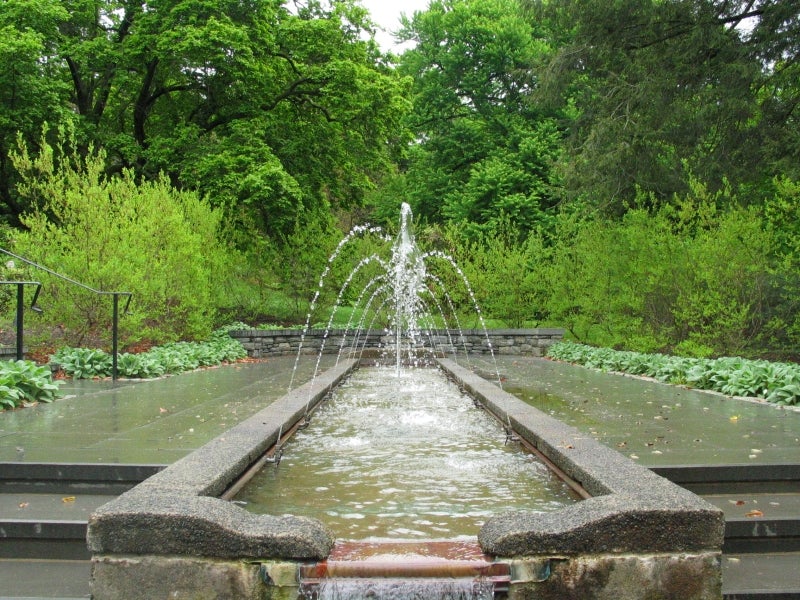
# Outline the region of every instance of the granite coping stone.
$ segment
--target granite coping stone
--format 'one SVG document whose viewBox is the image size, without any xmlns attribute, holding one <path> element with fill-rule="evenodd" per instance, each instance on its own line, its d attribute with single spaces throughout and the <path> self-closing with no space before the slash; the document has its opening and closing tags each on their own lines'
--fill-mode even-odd
<svg viewBox="0 0 800 600">
<path fill-rule="evenodd" d="M 721 511 L 698 496 L 672 483 L 577 430 L 510 395 L 495 385 L 450 360 L 440 359 L 439 364 L 457 384 L 483 403 L 497 418 L 506 423 L 585 489 L 592 497 L 570 506 L 549 513 L 519 512 L 504 513 L 489 518 L 480 530 L 479 543 L 486 553 L 501 556 L 552 554 L 573 555 L 577 554 L 717 551 L 721 549 L 724 533 L 724 517 Z"/>
<path fill-rule="evenodd" d="M 95 511 L 89 518 L 87 542 L 92 554 L 161 555 L 185 554 L 190 556 L 313 559 L 325 558 L 333 545 L 333 537 L 324 525 L 316 519 L 252 514 L 234 504 L 218 498 L 244 471 L 276 443 L 281 432 L 286 432 L 357 366 L 357 360 L 347 360 L 319 375 L 312 381 L 296 389 L 183 458 Z"/>
<path fill-rule="evenodd" d="M 121 501 L 113 501 L 100 508 L 92 516 L 87 537 L 89 548 L 93 554 L 150 555 L 183 555 L 233 559 L 250 558 L 266 559 L 279 558 L 302 560 L 325 558 L 333 547 L 334 537 L 318 520 L 304 517 L 259 515 L 250 513 L 234 504 L 216 498 L 176 493 L 170 494 L 142 493 L 131 495 Z"/>
</svg>

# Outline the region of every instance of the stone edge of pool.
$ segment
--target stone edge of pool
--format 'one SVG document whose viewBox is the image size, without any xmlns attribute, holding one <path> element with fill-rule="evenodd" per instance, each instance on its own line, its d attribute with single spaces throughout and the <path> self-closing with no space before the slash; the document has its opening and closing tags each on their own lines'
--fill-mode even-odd
<svg viewBox="0 0 800 600">
<path fill-rule="evenodd" d="M 592 497 L 550 513 L 516 512 L 495 515 L 483 525 L 477 539 L 485 553 L 510 562 L 517 586 L 512 586 L 511 598 L 607 598 L 621 597 L 640 598 L 679 597 L 689 600 L 721 599 L 721 550 L 725 521 L 719 509 L 584 434 L 525 403 L 450 360 L 441 359 L 438 365 L 458 384 L 587 490 Z M 298 561 L 324 560 L 333 548 L 334 538 L 323 524 L 314 518 L 256 515 L 218 497 L 289 428 L 359 364 L 351 359 L 325 372 L 94 512 L 89 520 L 87 542 L 92 555 L 93 598 L 145 598 L 176 590 L 208 593 L 210 597 L 262 598 L 266 584 L 286 590 L 286 598 L 296 597 L 296 572 Z"/>
<path fill-rule="evenodd" d="M 441 367 L 472 396 L 478 399 L 504 423 L 508 421 L 516 433 L 524 438 L 591 494 L 591 498 L 553 512 L 543 513 L 518 512 L 498 515 L 488 520 L 481 530 L 478 541 L 487 553 L 506 556 L 546 553 L 577 554 L 575 553 L 694 551 L 721 547 L 724 534 L 724 518 L 721 511 L 694 494 L 670 482 L 576 429 L 544 413 L 449 360 L 439 360 Z"/>
</svg>

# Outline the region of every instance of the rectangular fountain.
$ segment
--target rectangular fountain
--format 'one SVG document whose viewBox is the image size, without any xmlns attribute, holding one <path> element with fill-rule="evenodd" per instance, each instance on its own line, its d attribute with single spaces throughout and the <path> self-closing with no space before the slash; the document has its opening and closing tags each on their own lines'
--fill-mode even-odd
<svg viewBox="0 0 800 600">
<path fill-rule="evenodd" d="M 440 360 L 440 367 L 463 389 L 561 471 L 588 491 L 590 498 L 542 511 L 535 503 L 507 507 L 498 501 L 497 511 L 480 515 L 475 538 L 463 531 L 445 542 L 472 543 L 490 569 L 481 575 L 469 575 L 468 582 L 492 577 L 490 597 L 527 598 L 675 598 L 694 600 L 721 599 L 720 560 L 723 528 L 722 513 L 701 499 L 502 391 L 499 387 L 449 360 Z M 307 413 L 358 366 L 357 361 L 346 361 L 325 373 L 98 510 L 90 519 L 88 540 L 93 556 L 93 592 L 95 599 L 173 597 L 210 598 L 298 598 L 302 585 L 318 586 L 332 560 L 340 571 L 358 572 L 336 558 L 342 547 L 320 513 L 304 515 L 284 514 L 285 507 L 269 514 L 256 514 L 221 498 L 253 464 L 269 464 L 279 437 L 306 418 Z M 479 587 L 468 598 L 486 598 L 486 587 Z M 404 585 L 419 578 L 409 566 Z M 419 537 L 428 544 L 433 534 L 429 530 Z M 394 576 L 403 571 L 402 560 L 392 570 Z M 375 540 L 388 541 L 386 531 Z M 338 537 L 348 537 L 347 528 Z"/>
<path fill-rule="evenodd" d="M 261 469 L 233 499 L 251 512 L 267 514 L 292 514 L 320 518 L 339 540 L 382 539 L 423 539 L 475 537 L 484 521 L 497 512 L 516 510 L 553 511 L 575 502 L 578 497 L 541 462 L 508 441 L 500 424 L 458 389 L 438 368 L 405 369 L 398 375 L 393 368 L 362 368 L 337 387 L 307 426 L 286 444 L 280 466 Z"/>
</svg>

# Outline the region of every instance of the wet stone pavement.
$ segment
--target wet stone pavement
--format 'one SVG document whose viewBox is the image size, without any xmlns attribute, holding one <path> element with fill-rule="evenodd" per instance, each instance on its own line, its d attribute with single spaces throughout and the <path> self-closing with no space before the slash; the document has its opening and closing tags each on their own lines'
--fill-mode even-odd
<svg viewBox="0 0 800 600">
<path fill-rule="evenodd" d="M 547 360 L 499 357 L 496 366 L 503 380 L 503 389 L 648 467 L 664 465 L 765 464 L 800 461 L 800 413 L 796 409 L 779 407 L 762 401 L 731 398 L 716 394 L 669 385 L 634 377 L 610 374 Z M 484 374 L 494 372 L 493 366 L 485 361 L 477 365 Z"/>
<path fill-rule="evenodd" d="M 177 460 L 285 394 L 290 383 L 295 357 L 279 357 L 256 363 L 245 363 L 196 371 L 150 381 L 69 381 L 61 388 L 66 397 L 53 403 L 0 413 L 0 462 L 47 462 L 169 464 Z M 304 383 L 314 370 L 314 360 L 307 359 L 300 362 L 294 385 Z"/>
<path fill-rule="evenodd" d="M 607 374 L 541 359 L 503 356 L 495 362 L 484 358 L 458 361 L 493 380 L 499 371 L 504 389 L 645 466 L 657 468 L 678 465 L 764 465 L 800 462 L 800 412 L 755 401 L 741 400 L 630 377 Z M 153 381 L 112 383 L 104 381 L 70 382 L 63 388 L 68 397 L 54 403 L 0 413 L 0 463 L 168 464 L 177 460 L 283 395 L 289 387 L 294 356 L 199 371 Z M 29 560 L 6 556 L 0 557 L 0 598 L 88 597 L 88 562 L 77 560 Z M 41 519 L 47 512 L 67 520 L 82 520 L 102 498 L 58 493 L 27 497 L 24 492 L 7 493 L 0 504 L 1 518 L 18 518 L 26 511 Z M 734 581 L 736 568 L 747 573 L 754 589 L 771 580 L 770 573 L 797 573 L 798 553 L 785 553 L 758 564 L 756 554 L 728 555 L 723 562 L 726 580 Z M 719 494 L 707 497 L 734 519 L 746 519 L 752 496 Z M 795 499 L 785 495 L 765 497 L 759 507 L 768 516 L 794 512 Z M 294 383 L 298 385 L 310 379 L 315 360 L 304 357 Z M 800 597 L 800 581 L 791 580 L 799 595 L 771 597 Z M 322 368 L 329 367 L 334 359 L 324 358 Z"/>
</svg>

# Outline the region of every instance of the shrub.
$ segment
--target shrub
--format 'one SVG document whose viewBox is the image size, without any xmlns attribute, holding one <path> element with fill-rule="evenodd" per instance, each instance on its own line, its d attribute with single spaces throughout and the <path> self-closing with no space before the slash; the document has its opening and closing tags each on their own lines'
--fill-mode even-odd
<svg viewBox="0 0 800 600">
<path fill-rule="evenodd" d="M 85 157 L 50 148 L 43 139 L 41 152 L 33 158 L 23 145 L 13 159 L 22 180 L 18 190 L 34 208 L 21 219 L 28 230 L 17 234 L 14 247 L 16 252 L 83 284 L 102 291 L 125 291 L 133 293 L 132 312 L 120 320 L 120 334 L 129 341 L 147 339 L 158 342 L 207 336 L 212 329 L 215 312 L 214 283 L 221 278 L 225 262 L 224 248 L 217 240 L 221 215 L 193 193 L 175 191 L 165 177 L 149 182 L 135 182 L 132 172 L 124 171 L 117 177 L 105 176 L 103 152 L 91 152 Z M 79 343 L 87 336 L 110 331 L 112 312 L 110 297 L 93 293 L 37 269 L 34 276 L 44 283 L 39 304 L 46 311 L 31 324 L 64 327 L 70 336 L 69 343 Z"/>
<path fill-rule="evenodd" d="M 118 355 L 118 375 L 131 378 L 151 378 L 169 374 L 175 374 L 205 366 L 210 366 L 238 360 L 247 356 L 246 351 L 241 343 L 227 335 L 228 330 L 241 328 L 240 323 L 215 331 L 207 342 L 175 342 L 155 347 L 144 353 L 138 354 L 122 353 Z M 77 378 L 111 377 L 113 368 L 113 356 L 101 350 L 82 348 L 64 348 L 55 353 L 52 358 L 68 376 Z"/>
<path fill-rule="evenodd" d="M 53 381 L 49 368 L 37 365 L 30 361 L 22 360 L 18 361 L 0 361 L 0 409 L 6 409 L 15 408 L 27 402 L 50 402 L 60 396 L 59 387 L 61 382 Z"/>
<path fill-rule="evenodd" d="M 711 390 L 732 396 L 759 397 L 776 404 L 789 405 L 800 405 L 800 365 L 759 360 L 750 360 L 738 357 L 724 357 L 716 359 L 690 358 L 665 355 L 617 351 L 569 342 L 561 342 L 551 346 L 548 351 L 548 357 L 605 371 L 616 371 L 652 377 L 666 383 L 681 384 L 698 389 Z"/>
<path fill-rule="evenodd" d="M 650 208 L 655 202 L 643 193 L 638 206 L 629 210 L 621 219 L 561 214 L 552 238 L 551 259 L 540 274 L 550 287 L 545 295 L 548 320 L 563 324 L 580 341 L 600 346 L 631 349 L 644 352 L 669 351 L 676 349 L 699 357 L 726 354 L 749 355 L 765 351 L 771 331 L 765 327 L 773 311 L 772 268 L 773 236 L 759 211 L 752 207 L 740 208 L 735 195 L 729 189 L 710 195 L 701 184 L 693 181 L 691 193 L 657 209 Z"/>
</svg>

